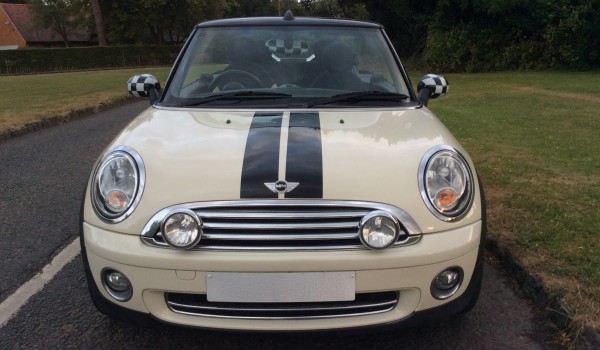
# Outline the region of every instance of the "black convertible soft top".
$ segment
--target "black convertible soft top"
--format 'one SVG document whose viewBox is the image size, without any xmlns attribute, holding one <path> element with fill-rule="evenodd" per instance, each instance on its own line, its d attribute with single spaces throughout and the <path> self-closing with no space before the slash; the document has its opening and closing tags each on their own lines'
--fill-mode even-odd
<svg viewBox="0 0 600 350">
<path fill-rule="evenodd" d="M 222 27 L 257 26 L 323 26 L 346 27 L 375 28 L 380 29 L 384 27 L 377 23 L 371 22 L 352 20 L 318 18 L 302 17 L 259 17 L 237 18 L 216 20 L 199 23 L 195 28 Z"/>
</svg>

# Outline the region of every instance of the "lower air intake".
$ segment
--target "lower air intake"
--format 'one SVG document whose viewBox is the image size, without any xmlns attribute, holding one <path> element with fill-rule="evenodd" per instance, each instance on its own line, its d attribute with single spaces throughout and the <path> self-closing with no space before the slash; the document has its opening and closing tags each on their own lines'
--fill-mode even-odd
<svg viewBox="0 0 600 350">
<path fill-rule="evenodd" d="M 312 302 L 290 303 L 246 303 L 208 302 L 205 294 L 166 293 L 165 296 L 168 307 L 174 312 L 182 314 L 198 316 L 239 319 L 257 319 L 272 320 L 295 319 L 311 319 L 362 316 L 376 314 L 391 311 L 397 303 L 399 298 L 399 293 L 395 291 L 367 293 L 357 293 L 354 301 L 327 302 L 316 303 Z"/>
</svg>

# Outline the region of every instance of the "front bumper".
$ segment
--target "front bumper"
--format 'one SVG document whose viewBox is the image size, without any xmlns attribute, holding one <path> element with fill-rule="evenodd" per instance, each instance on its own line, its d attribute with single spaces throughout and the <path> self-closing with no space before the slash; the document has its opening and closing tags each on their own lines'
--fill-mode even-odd
<svg viewBox="0 0 600 350">
<path fill-rule="evenodd" d="M 464 298 L 477 264 L 482 230 L 481 222 L 449 231 L 424 235 L 421 241 L 414 245 L 389 249 L 382 251 L 358 250 L 327 251 L 277 252 L 181 251 L 147 246 L 137 236 L 111 232 L 83 223 L 84 255 L 94 281 L 103 298 L 113 304 L 128 310 L 149 314 L 164 322 L 197 327 L 242 330 L 305 330 L 350 328 L 398 322 L 416 313 L 422 313 L 452 304 Z M 354 273 L 356 293 L 395 291 L 399 294 L 398 304 L 388 312 L 347 317 L 295 319 L 248 319 L 233 317 L 224 318 L 189 315 L 175 312 L 167 306 L 165 296 L 167 292 L 180 293 L 205 294 L 207 290 L 207 272 L 320 272 L 324 271 L 346 271 Z M 440 271 L 453 266 L 459 266 L 464 272 L 463 281 L 457 293 L 445 300 L 437 300 L 430 293 L 431 282 Z M 133 286 L 133 296 L 127 302 L 117 302 L 107 293 L 101 282 L 101 270 L 111 268 L 126 274 Z"/>
</svg>

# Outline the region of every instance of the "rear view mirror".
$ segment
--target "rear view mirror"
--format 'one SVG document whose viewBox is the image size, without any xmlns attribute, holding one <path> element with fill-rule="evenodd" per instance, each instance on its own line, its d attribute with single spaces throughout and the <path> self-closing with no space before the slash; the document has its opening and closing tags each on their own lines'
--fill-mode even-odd
<svg viewBox="0 0 600 350">
<path fill-rule="evenodd" d="M 418 84 L 417 89 L 419 101 L 424 105 L 427 106 L 428 100 L 437 98 L 442 96 L 446 94 L 449 88 L 449 83 L 441 76 L 433 74 L 427 74 L 421 78 Z"/>
<path fill-rule="evenodd" d="M 136 75 L 128 80 L 127 85 L 128 92 L 132 95 L 136 97 L 150 100 L 151 105 L 155 103 L 160 97 L 162 93 L 161 87 L 159 81 L 153 75 L 147 74 L 143 74 L 139 75 Z"/>
</svg>

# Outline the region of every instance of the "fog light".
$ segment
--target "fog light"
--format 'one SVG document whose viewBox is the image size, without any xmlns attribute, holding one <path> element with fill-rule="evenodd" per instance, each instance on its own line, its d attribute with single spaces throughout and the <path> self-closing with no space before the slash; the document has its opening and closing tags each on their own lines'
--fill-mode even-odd
<svg viewBox="0 0 600 350">
<path fill-rule="evenodd" d="M 190 210 L 180 210 L 170 214 L 163 223 L 162 232 L 163 237 L 168 244 L 175 248 L 184 249 L 188 249 L 194 247 L 199 241 L 201 237 L 201 223 L 194 212 Z"/>
<path fill-rule="evenodd" d="M 436 275 L 431 284 L 431 293 L 434 298 L 439 299 L 446 299 L 450 297 L 455 294 L 458 290 L 462 282 L 463 278 L 463 270 L 459 267 L 450 267 Z"/>
<path fill-rule="evenodd" d="M 118 271 L 111 269 L 106 269 L 102 272 L 103 278 L 103 283 L 108 293 L 114 298 L 119 301 L 126 301 L 130 299 L 133 291 L 131 283 L 127 277 L 122 273 Z"/>
<path fill-rule="evenodd" d="M 398 220 L 393 216 L 387 212 L 383 211 L 375 211 L 370 213 L 361 220 L 359 234 L 361 242 L 366 246 L 372 249 L 384 249 L 394 244 L 398 239 L 400 228 Z"/>
</svg>

